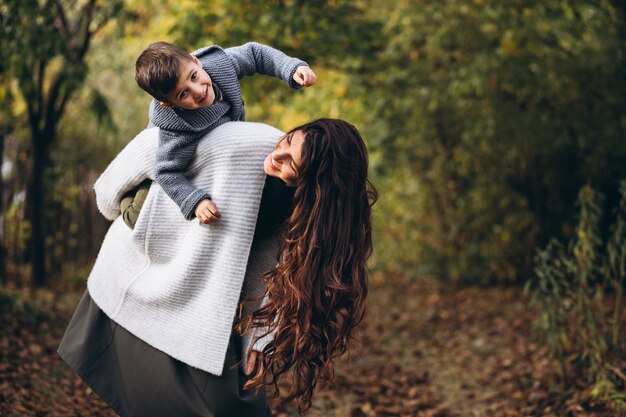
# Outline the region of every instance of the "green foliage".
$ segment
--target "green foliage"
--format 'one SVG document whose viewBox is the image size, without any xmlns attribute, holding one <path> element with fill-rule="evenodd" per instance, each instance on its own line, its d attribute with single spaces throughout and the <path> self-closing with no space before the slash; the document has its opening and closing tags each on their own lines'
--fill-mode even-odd
<svg viewBox="0 0 626 417">
<path fill-rule="evenodd" d="M 290 55 L 299 57 L 312 64 L 322 64 L 327 67 L 344 69 L 358 67 L 365 56 L 383 45 L 377 35 L 382 25 L 380 20 L 367 17 L 368 3 L 354 0 L 308 0 L 268 1 L 252 2 L 241 0 L 233 1 L 214 1 L 207 7 L 206 2 L 192 1 L 187 4 L 185 13 L 178 12 L 180 17 L 172 31 L 176 36 L 176 42 L 182 46 L 191 49 L 204 46 L 212 42 L 225 46 L 233 46 L 251 41 L 255 41 L 271 45 Z"/>
<path fill-rule="evenodd" d="M 431 248 L 414 251 L 413 265 L 432 264 L 442 277 L 471 282 L 510 281 L 529 275 L 533 247 L 546 242 L 549 236 L 564 234 L 577 189 L 588 180 L 605 192 L 615 189 L 615 179 L 626 175 L 624 132 L 625 91 L 623 41 L 619 29 L 622 23 L 611 3 L 602 1 L 544 2 L 481 0 L 457 0 L 441 2 L 402 2 L 388 12 L 382 36 L 387 47 L 369 61 L 378 71 L 358 81 L 367 107 L 373 109 L 364 121 L 374 151 L 381 154 L 376 170 L 386 178 L 407 178 L 397 167 L 408 165 L 413 173 L 410 188 L 418 188 L 428 196 L 415 202 L 412 214 L 417 220 L 414 246 Z M 383 233 L 378 245 L 394 245 Z M 422 253 L 434 253 L 435 257 L 423 258 Z M 393 257 L 384 262 L 393 267 Z"/>
<path fill-rule="evenodd" d="M 24 193 L 13 199 L 5 210 L 4 215 L 5 226 L 4 227 L 4 241 L 2 242 L 7 252 L 7 258 L 13 261 L 17 266 L 24 261 L 23 257 L 32 235 L 30 222 L 24 220 Z"/>
<path fill-rule="evenodd" d="M 531 295 L 531 304 L 539 304 L 541 315 L 537 324 L 553 356 L 559 359 L 562 377 L 566 378 L 569 361 L 577 367 L 576 372 L 594 384 L 593 395 L 626 412 L 626 396 L 620 392 L 619 384 L 623 384 L 615 374 L 615 360 L 626 354 L 626 345 L 619 339 L 621 307 L 625 274 L 621 268 L 626 261 L 626 241 L 623 236 L 626 223 L 626 180 L 620 185 L 621 201 L 608 238 L 604 238 L 601 228 L 603 196 L 587 185 L 582 188 L 578 197 L 578 223 L 575 234 L 565 247 L 556 240 L 551 241 L 545 249 L 538 251 L 535 260 L 535 277 L 527 283 L 526 289 Z M 612 314 L 608 316 L 603 309 L 610 294 L 615 298 Z"/>
<path fill-rule="evenodd" d="M 43 187 L 46 170 L 51 162 L 50 150 L 56 136 L 58 125 L 71 99 L 87 79 L 88 67 L 85 58 L 93 37 L 110 21 L 122 13 L 123 0 L 108 1 L 94 0 L 73 0 L 69 1 L 49 0 L 3 0 L 0 4 L 0 19 L 3 23 L 0 40 L 1 57 L 3 62 L 3 86 L 14 87 L 19 94 L 30 132 L 30 159 L 27 172 L 26 217 L 32 229 L 28 255 L 32 268 L 31 284 L 38 286 L 46 283 L 46 257 L 45 250 L 46 226 L 44 222 L 47 187 Z M 98 110 L 101 120 L 108 108 L 103 105 L 102 95 L 92 93 L 92 108 Z"/>
<path fill-rule="evenodd" d="M 0 6 L 4 29 L 2 52 L 7 74 L 17 81 L 17 88 L 23 97 L 28 108 L 29 120 L 33 127 L 35 137 L 45 129 L 53 127 L 63 111 L 71 94 L 81 86 L 87 76 L 88 68 L 83 58 L 88 49 L 91 36 L 100 30 L 111 19 L 120 14 L 123 2 L 119 0 L 103 2 L 72 1 L 68 2 L 29 0 L 3 0 Z"/>
<path fill-rule="evenodd" d="M 619 332 L 621 327 L 620 323 L 622 307 L 622 301 L 624 294 L 624 280 L 626 276 L 626 182 L 623 181 L 620 185 L 620 194 L 622 198 L 618 207 L 617 214 L 617 219 L 612 228 L 610 240 L 607 245 L 606 275 L 608 279 L 608 285 L 615 291 L 615 302 L 611 326 L 612 330 L 611 344 L 616 347 L 619 342 Z"/>
<path fill-rule="evenodd" d="M 0 317 L 14 317 L 18 316 L 24 319 L 24 322 L 33 325 L 39 322 L 43 319 L 41 311 L 33 304 L 25 300 L 22 294 L 18 293 L 13 294 L 8 292 L 2 287 L 0 287 Z"/>
<path fill-rule="evenodd" d="M 249 120 L 273 124 L 284 130 L 318 116 L 342 117 L 359 127 L 371 150 L 372 179 L 381 197 L 375 208 L 375 267 L 475 283 L 512 282 L 530 275 L 534 247 L 545 245 L 550 237 L 568 238 L 576 227 L 570 225 L 577 191 L 587 182 L 606 195 L 606 207 L 617 205 L 616 178 L 626 177 L 626 129 L 625 31 L 621 5 L 606 0 L 559 2 L 472 0 L 383 2 L 379 0 L 300 1 L 149 0 L 99 1 L 92 29 L 114 15 L 127 26 L 106 26 L 90 39 L 92 46 L 82 65 L 68 63 L 72 53 L 55 31 L 55 4 L 63 4 L 69 21 L 81 28 L 80 12 L 85 0 L 0 0 L 0 99 L 4 98 L 0 120 L 13 135 L 25 140 L 29 100 L 16 94 L 23 85 L 51 85 L 52 79 L 39 77 L 33 56 L 47 57 L 46 74 L 62 69 L 70 76 L 58 91 L 75 90 L 56 129 L 59 133 L 47 156 L 53 168 L 44 175 L 51 196 L 45 200 L 48 246 L 71 258 L 73 236 L 65 229 L 74 215 L 89 223 L 81 193 L 89 193 L 91 181 L 129 140 L 146 125 L 149 98 L 134 85 L 134 59 L 149 42 L 169 40 L 191 50 L 212 43 L 230 46 L 250 41 L 264 42 L 308 61 L 319 76 L 318 85 L 295 94 L 275 79 L 257 77 L 241 80 Z M 81 227 L 77 233 L 93 233 Z"/>
</svg>

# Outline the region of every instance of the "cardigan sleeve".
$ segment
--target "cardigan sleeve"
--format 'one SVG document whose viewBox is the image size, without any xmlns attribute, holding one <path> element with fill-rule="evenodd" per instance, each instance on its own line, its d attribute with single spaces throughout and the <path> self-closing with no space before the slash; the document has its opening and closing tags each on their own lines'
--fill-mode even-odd
<svg viewBox="0 0 626 417">
<path fill-rule="evenodd" d="M 256 74 L 260 74 L 279 78 L 289 85 L 294 91 L 303 87 L 293 80 L 293 75 L 298 67 L 304 65 L 306 67 L 307 63 L 297 58 L 293 58 L 272 47 L 255 42 L 250 42 L 240 46 L 228 48 L 224 50 L 227 55 L 231 60 L 237 74 L 238 79 Z"/>
<path fill-rule="evenodd" d="M 147 178 L 154 179 L 154 162 L 156 154 L 158 139 L 158 128 L 152 128 L 143 130 L 132 140 L 125 147 L 113 160 L 96 181 L 94 185 L 97 207 L 104 217 L 112 221 L 120 214 L 120 202 L 125 193 L 134 188 Z"/>
</svg>

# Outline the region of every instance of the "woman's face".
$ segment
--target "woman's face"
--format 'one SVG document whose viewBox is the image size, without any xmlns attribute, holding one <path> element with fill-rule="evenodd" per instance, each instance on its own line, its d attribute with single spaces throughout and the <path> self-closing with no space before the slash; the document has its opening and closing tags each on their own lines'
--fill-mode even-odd
<svg viewBox="0 0 626 417">
<path fill-rule="evenodd" d="M 301 158 L 302 147 L 306 136 L 300 131 L 296 131 L 282 137 L 278 142 L 275 148 L 266 158 L 264 162 L 264 170 L 267 175 L 279 178 L 284 181 L 287 186 L 295 187 L 297 183 L 298 169 Z"/>
</svg>

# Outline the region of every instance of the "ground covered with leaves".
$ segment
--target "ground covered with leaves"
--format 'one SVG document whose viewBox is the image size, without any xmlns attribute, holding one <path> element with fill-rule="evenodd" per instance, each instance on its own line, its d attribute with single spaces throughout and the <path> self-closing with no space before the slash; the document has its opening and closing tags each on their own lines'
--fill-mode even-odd
<svg viewBox="0 0 626 417">
<path fill-rule="evenodd" d="M 548 416 L 605 417 L 618 415 L 591 400 L 590 387 L 582 381 L 563 382 L 547 349 L 540 344 L 530 328 L 536 315 L 519 288 L 458 288 L 428 279 L 414 280 L 387 274 L 374 276 L 370 290 L 368 313 L 359 333 L 360 345 L 350 359 L 346 357 L 337 362 L 335 383 L 317 392 L 309 417 L 425 416 L 434 417 Z M 56 348 L 81 294 L 80 288 L 59 293 L 39 292 L 34 294 L 11 291 L 0 293 L 0 416 L 116 416 L 57 356 Z M 270 400 L 277 417 L 289 417 L 298 415 L 294 407 L 280 407 L 280 398 Z"/>
</svg>

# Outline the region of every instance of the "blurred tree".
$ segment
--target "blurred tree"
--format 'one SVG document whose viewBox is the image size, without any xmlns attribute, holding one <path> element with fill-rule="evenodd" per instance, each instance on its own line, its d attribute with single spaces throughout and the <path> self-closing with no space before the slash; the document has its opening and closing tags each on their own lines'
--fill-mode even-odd
<svg viewBox="0 0 626 417">
<path fill-rule="evenodd" d="M 6 284 L 7 280 L 6 269 L 6 250 L 5 243 L 4 210 L 4 149 L 5 137 L 10 128 L 10 110 L 12 101 L 12 97 L 9 82 L 7 78 L 7 72 L 6 63 L 8 59 L 5 48 L 0 48 L 0 284 Z M 0 45 L 4 45 L 8 36 L 5 23 L 1 13 L 0 14 Z"/>
<path fill-rule="evenodd" d="M 183 47 L 193 49 L 209 44 L 208 40 L 226 47 L 255 41 L 268 44 L 292 56 L 297 56 L 311 64 L 315 63 L 323 65 L 328 68 L 349 69 L 359 68 L 364 56 L 382 48 L 383 44 L 379 36 L 382 26 L 381 19 L 374 19 L 368 15 L 368 1 L 348 0 L 276 0 L 252 2 L 242 0 L 226 1 L 213 1 L 211 5 L 199 0 L 185 1 L 185 6 L 169 3 L 170 8 L 175 9 L 179 17 L 172 30 L 176 35 L 176 42 Z"/>
<path fill-rule="evenodd" d="M 49 150 L 54 140 L 58 124 L 71 97 L 83 83 L 88 70 L 85 60 L 93 36 L 123 12 L 123 0 L 104 1 L 94 0 L 1 0 L 0 8 L 4 30 L 2 47 L 7 76 L 14 80 L 26 107 L 31 139 L 31 164 L 28 176 L 27 203 L 28 216 L 32 229 L 30 255 L 32 266 L 32 285 L 39 286 L 46 284 L 44 212 L 45 190 L 43 183 L 44 172 L 49 164 Z"/>
<path fill-rule="evenodd" d="M 393 248 L 415 246 L 413 265 L 431 264 L 433 272 L 452 279 L 479 282 L 516 279 L 530 274 L 533 248 L 551 236 L 560 236 L 572 229 L 568 224 L 577 190 L 587 180 L 608 196 L 607 204 L 616 204 L 617 181 L 626 175 L 625 111 L 626 107 L 626 73 L 623 40 L 623 19 L 610 1 L 531 2 L 520 0 L 504 2 L 496 0 L 455 0 L 443 2 L 413 1 L 399 2 L 389 11 L 383 37 L 388 37 L 385 50 L 373 58 L 379 68 L 378 74 L 358 80 L 368 92 L 365 105 L 373 109 L 366 123 L 375 150 L 378 170 L 387 178 L 406 178 L 416 184 L 403 187 L 428 196 L 407 195 L 414 203 L 403 212 L 393 214 L 395 198 L 380 201 L 384 225 L 383 244 Z M 393 233 L 393 224 L 417 229 L 417 233 Z"/>
<path fill-rule="evenodd" d="M 0 128 L 0 284 L 6 284 L 6 252 L 4 242 L 4 208 L 3 197 L 4 193 L 2 169 L 3 164 L 4 146 L 4 131 Z"/>
</svg>

